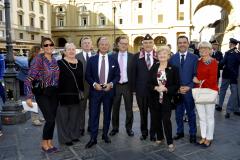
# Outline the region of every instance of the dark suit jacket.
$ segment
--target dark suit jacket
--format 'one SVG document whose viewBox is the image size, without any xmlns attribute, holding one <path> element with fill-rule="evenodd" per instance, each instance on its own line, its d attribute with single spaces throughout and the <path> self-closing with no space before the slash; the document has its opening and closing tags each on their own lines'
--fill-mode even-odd
<svg viewBox="0 0 240 160">
<path fill-rule="evenodd" d="M 98 54 L 89 58 L 87 65 L 85 76 L 86 81 L 87 81 L 90 86 L 90 95 L 100 91 L 96 91 L 93 86 L 94 83 L 100 83 L 98 71 L 98 66 L 99 56 Z M 114 94 L 114 89 L 117 82 L 119 82 L 120 78 L 120 71 L 118 63 L 112 56 L 113 55 L 108 55 L 109 69 L 107 83 L 111 83 L 112 81 L 114 88 L 109 91 L 109 95 L 113 96 Z"/>
<path fill-rule="evenodd" d="M 132 88 L 133 92 L 136 92 L 136 95 L 139 96 L 149 96 L 149 94 L 148 81 L 150 76 L 149 73 L 145 59 L 145 57 L 139 57 L 140 55 L 140 53 L 138 53 L 134 55 L 132 65 Z M 157 62 L 159 60 L 154 59 L 154 63 L 153 64 Z"/>
<path fill-rule="evenodd" d="M 221 51 L 216 51 L 216 52 L 212 54 L 213 59 L 214 58 L 219 62 L 218 67 L 218 79 L 220 76 L 220 70 L 224 69 L 223 68 L 220 64 L 220 63 L 223 59 L 223 55 Z"/>
<path fill-rule="evenodd" d="M 175 96 L 180 86 L 179 72 L 177 67 L 171 66 L 173 65 L 168 64 L 167 68 L 165 69 L 167 80 L 166 85 L 165 85 L 168 90 L 167 92 L 164 92 L 163 97 L 163 101 L 161 105 L 161 109 L 164 110 L 169 110 L 174 106 L 173 101 L 173 96 Z M 154 64 L 151 69 L 150 72 L 150 77 L 148 83 L 148 85 L 150 89 L 150 93 L 152 101 L 152 105 L 151 105 L 153 109 L 159 109 L 159 92 L 158 92 L 155 90 L 154 89 L 155 86 L 158 86 L 157 77 L 158 70 L 160 63 L 158 62 L 159 63 Z"/>
<path fill-rule="evenodd" d="M 132 80 L 132 76 L 131 72 L 132 74 L 132 70 L 131 66 L 132 68 L 133 54 L 128 52 L 127 55 L 128 55 L 127 58 L 127 70 L 128 84 L 129 87 L 132 91 L 132 82 L 133 84 Z M 112 53 L 113 58 L 118 62 L 118 53 L 114 53 L 113 55 Z"/>
<path fill-rule="evenodd" d="M 188 52 L 185 59 L 183 67 L 183 70 L 180 63 L 180 54 L 178 53 L 172 56 L 169 62 L 172 65 L 176 66 L 179 70 L 180 80 L 180 84 L 188 86 L 192 88 L 194 87 L 193 78 L 195 75 L 196 77 L 197 68 L 198 58 L 197 56 L 193 54 Z"/>
</svg>

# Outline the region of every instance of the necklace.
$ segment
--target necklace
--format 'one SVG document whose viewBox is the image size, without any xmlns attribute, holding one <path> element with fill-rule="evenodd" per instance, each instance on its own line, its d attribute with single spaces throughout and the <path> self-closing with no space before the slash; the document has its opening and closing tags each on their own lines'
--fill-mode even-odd
<svg viewBox="0 0 240 160">
<path fill-rule="evenodd" d="M 74 64 L 74 63 L 69 64 L 71 63 L 68 63 L 70 62 L 65 59 L 67 62 L 69 67 L 74 70 L 77 69 L 78 65 L 78 63 L 75 63 L 75 64 L 75 68 L 74 66 L 73 68 L 71 64 Z"/>
</svg>

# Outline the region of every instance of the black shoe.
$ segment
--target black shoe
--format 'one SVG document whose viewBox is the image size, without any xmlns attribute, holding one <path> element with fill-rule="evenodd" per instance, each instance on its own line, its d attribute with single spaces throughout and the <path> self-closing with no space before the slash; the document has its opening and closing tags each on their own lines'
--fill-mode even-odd
<svg viewBox="0 0 240 160">
<path fill-rule="evenodd" d="M 134 132 L 131 130 L 127 130 L 127 132 L 128 136 L 133 137 L 134 136 Z"/>
<path fill-rule="evenodd" d="M 102 139 L 106 142 L 104 143 L 111 143 L 111 141 L 109 137 L 105 135 L 102 135 Z"/>
<path fill-rule="evenodd" d="M 86 149 L 90 148 L 95 145 L 97 144 L 97 140 L 96 139 L 91 139 L 86 145 L 85 147 Z"/>
<path fill-rule="evenodd" d="M 147 139 L 147 135 L 142 135 L 140 138 L 140 140 L 146 140 Z"/>
<path fill-rule="evenodd" d="M 216 111 L 222 112 L 220 111 L 222 111 L 222 107 L 221 107 L 217 105 L 216 104 L 216 109 L 215 107 Z"/>
<path fill-rule="evenodd" d="M 84 134 L 85 130 L 83 129 L 80 130 L 80 135 L 83 136 L 84 136 Z"/>
<path fill-rule="evenodd" d="M 119 131 L 115 129 L 113 129 L 110 133 L 109 135 L 111 136 L 115 136 Z"/>
<path fill-rule="evenodd" d="M 225 116 L 226 119 L 229 119 L 230 117 L 230 113 L 226 113 Z"/>
<path fill-rule="evenodd" d="M 209 144 L 203 144 L 202 146 L 203 148 L 207 148 L 210 147 L 212 142 L 210 140 Z"/>
<path fill-rule="evenodd" d="M 240 112 L 234 112 L 234 115 L 240 116 Z"/>
<path fill-rule="evenodd" d="M 79 142 L 81 140 L 77 139 L 73 139 L 72 142 Z"/>
<path fill-rule="evenodd" d="M 176 136 L 173 137 L 174 140 L 176 140 L 180 139 L 184 137 L 184 133 L 177 133 Z"/>
<path fill-rule="evenodd" d="M 150 139 L 150 141 L 155 142 L 156 141 L 156 137 L 155 136 L 151 136 Z"/>
<path fill-rule="evenodd" d="M 72 146 L 74 144 L 71 142 L 66 142 L 65 145 L 68 146 Z"/>
<path fill-rule="evenodd" d="M 191 135 L 190 138 L 189 142 L 190 140 L 190 143 L 196 143 L 196 135 Z"/>
</svg>

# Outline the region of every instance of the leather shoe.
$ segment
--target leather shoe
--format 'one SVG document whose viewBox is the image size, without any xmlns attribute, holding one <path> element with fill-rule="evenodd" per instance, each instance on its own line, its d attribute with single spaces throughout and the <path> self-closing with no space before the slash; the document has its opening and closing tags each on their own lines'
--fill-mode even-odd
<svg viewBox="0 0 240 160">
<path fill-rule="evenodd" d="M 196 143 L 196 135 L 190 135 L 190 143 Z"/>
<path fill-rule="evenodd" d="M 105 135 L 102 135 L 102 139 L 106 142 L 104 143 L 111 143 L 111 141 L 109 137 Z"/>
<path fill-rule="evenodd" d="M 72 146 L 74 144 L 71 142 L 66 142 L 65 145 L 68 146 Z"/>
<path fill-rule="evenodd" d="M 221 107 L 218 105 L 217 104 L 215 109 L 220 112 L 222 111 L 222 107 Z"/>
<path fill-rule="evenodd" d="M 234 115 L 240 116 L 240 112 L 234 112 Z"/>
<path fill-rule="evenodd" d="M 90 148 L 95 145 L 97 144 L 97 140 L 96 139 L 91 139 L 86 145 L 85 147 L 86 149 Z"/>
<path fill-rule="evenodd" d="M 140 138 L 140 140 L 146 140 L 147 139 L 147 135 L 142 135 Z"/>
<path fill-rule="evenodd" d="M 128 136 L 133 137 L 134 136 L 134 132 L 131 130 L 127 130 L 127 132 Z"/>
<path fill-rule="evenodd" d="M 184 137 L 184 133 L 177 133 L 176 136 L 173 137 L 174 140 L 176 140 L 180 139 Z"/>
<path fill-rule="evenodd" d="M 230 117 L 230 113 L 226 113 L 225 116 L 226 119 L 229 119 Z"/>
<path fill-rule="evenodd" d="M 114 136 L 120 131 L 113 129 L 110 133 L 109 135 L 112 136 Z"/>
</svg>

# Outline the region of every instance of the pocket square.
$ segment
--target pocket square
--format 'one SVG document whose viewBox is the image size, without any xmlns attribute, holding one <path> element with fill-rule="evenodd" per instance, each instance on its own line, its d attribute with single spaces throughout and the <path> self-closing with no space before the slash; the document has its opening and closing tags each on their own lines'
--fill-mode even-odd
<svg viewBox="0 0 240 160">
<path fill-rule="evenodd" d="M 114 66 L 113 64 L 112 68 L 116 67 Z"/>
</svg>

